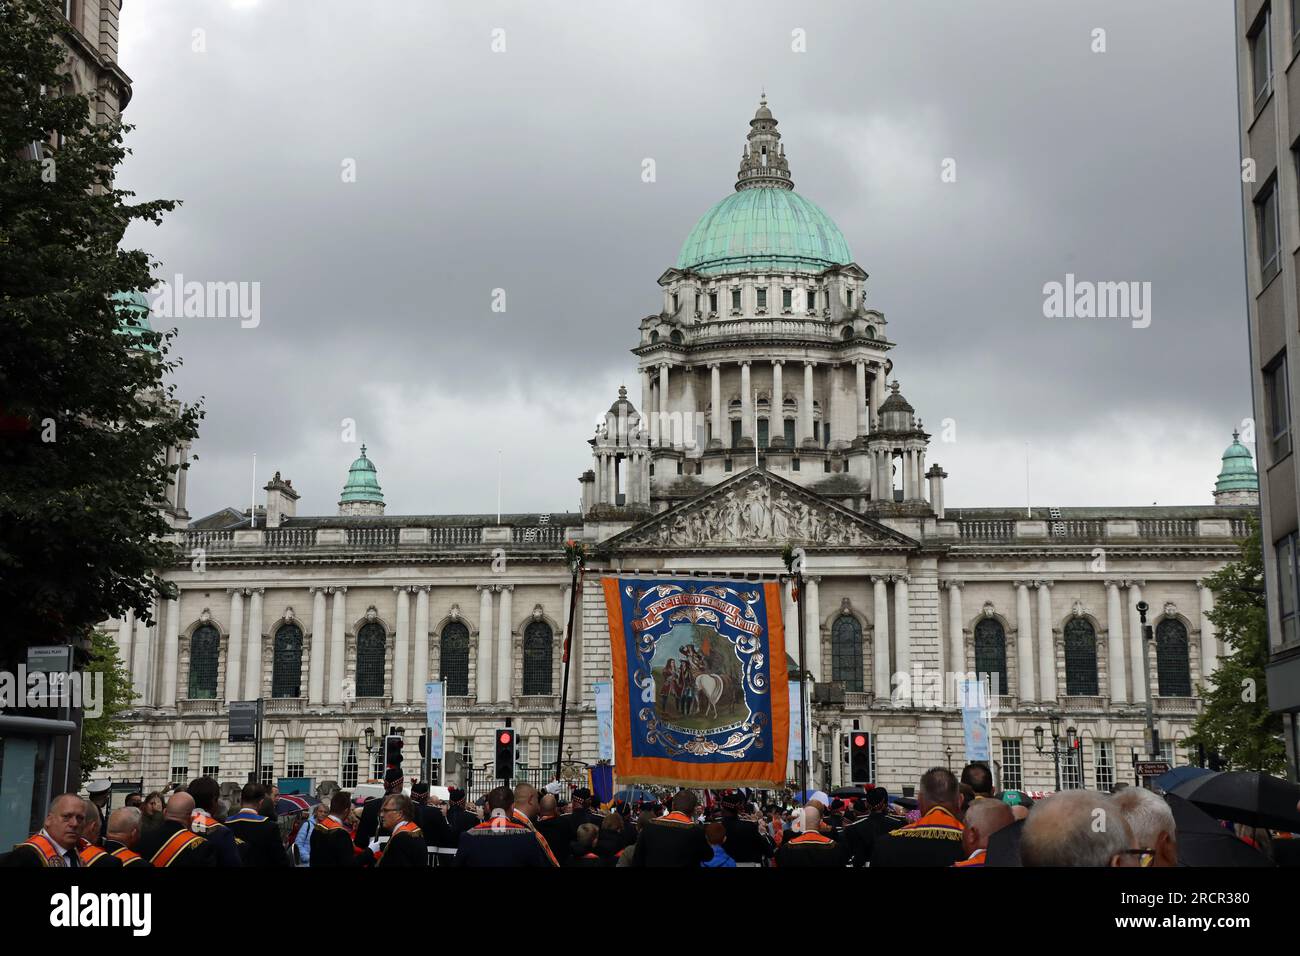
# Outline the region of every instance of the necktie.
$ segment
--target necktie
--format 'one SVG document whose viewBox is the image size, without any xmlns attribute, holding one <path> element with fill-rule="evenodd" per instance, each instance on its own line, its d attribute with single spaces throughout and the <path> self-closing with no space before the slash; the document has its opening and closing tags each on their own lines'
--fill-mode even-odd
<svg viewBox="0 0 1300 956">
<path fill-rule="evenodd" d="M 69 867 L 76 868 L 80 866 L 80 861 L 76 852 L 71 851 L 67 851 L 66 856 L 67 864 Z"/>
</svg>

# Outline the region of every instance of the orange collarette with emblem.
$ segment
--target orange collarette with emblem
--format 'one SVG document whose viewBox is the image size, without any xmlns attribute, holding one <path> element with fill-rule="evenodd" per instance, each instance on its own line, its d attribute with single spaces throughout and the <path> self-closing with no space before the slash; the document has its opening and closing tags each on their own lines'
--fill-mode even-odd
<svg viewBox="0 0 1300 956">
<path fill-rule="evenodd" d="M 981 848 L 976 851 L 971 857 L 965 860 L 958 861 L 952 864 L 953 867 L 985 867 L 985 860 L 986 850 Z"/>
</svg>

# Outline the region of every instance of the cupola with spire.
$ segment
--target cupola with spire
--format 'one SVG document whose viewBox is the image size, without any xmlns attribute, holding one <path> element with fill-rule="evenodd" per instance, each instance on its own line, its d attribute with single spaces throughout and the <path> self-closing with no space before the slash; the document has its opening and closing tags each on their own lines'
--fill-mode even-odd
<svg viewBox="0 0 1300 956">
<path fill-rule="evenodd" d="M 1239 440 L 1239 433 L 1234 430 L 1233 441 L 1222 455 L 1222 467 L 1217 479 L 1213 494 L 1216 504 L 1227 505 L 1246 505 L 1257 506 L 1259 502 L 1258 478 L 1251 453 Z"/>
<path fill-rule="evenodd" d="M 776 128 L 778 124 L 768 106 L 765 93 L 761 97 L 759 107 L 750 123 L 751 129 L 747 136 L 747 145 L 744 149 L 735 187 L 736 191 L 761 187 L 778 188 L 792 191 L 794 187 L 779 133 Z"/>
<path fill-rule="evenodd" d="M 363 443 L 360 450 L 360 455 L 350 466 L 348 477 L 339 502 L 339 516 L 382 516 L 385 508 L 383 494 L 378 480 L 376 468 L 366 453 L 366 447 Z"/>
</svg>

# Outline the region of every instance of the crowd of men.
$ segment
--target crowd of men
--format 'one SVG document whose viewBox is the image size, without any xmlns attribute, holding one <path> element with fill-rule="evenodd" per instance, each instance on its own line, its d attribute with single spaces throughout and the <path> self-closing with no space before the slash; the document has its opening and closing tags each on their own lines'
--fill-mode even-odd
<svg viewBox="0 0 1300 956">
<path fill-rule="evenodd" d="M 665 804 L 615 802 L 602 813 L 589 790 L 578 788 L 563 808 L 556 793 L 524 783 L 489 791 L 481 809 L 467 803 L 464 791 L 451 788 L 447 802 L 434 799 L 427 784 L 416 783 L 406 796 L 401 773 L 391 770 L 384 778 L 385 794 L 357 805 L 348 791 L 337 791 L 289 833 L 276 824 L 274 792 L 254 782 L 239 791 L 239 809 L 229 813 L 216 780 L 201 776 L 168 796 L 135 794 L 124 807 L 106 813 L 104 794 L 92 788 L 91 800 L 67 793 L 53 799 L 41 830 L 14 848 L 4 861 L 9 866 L 118 867 L 122 866 L 399 867 L 438 865 L 470 867 L 791 867 L 1178 866 L 1177 826 L 1167 801 L 1148 789 L 1128 788 L 1114 794 L 1080 790 L 1056 793 L 1036 803 L 1023 791 L 996 792 L 989 768 L 975 762 L 964 769 L 960 781 L 946 768 L 933 768 L 920 778 L 915 808 L 909 811 L 878 786 L 856 800 L 833 800 L 818 791 L 801 807 L 760 806 L 744 791 L 727 792 L 703 806 L 695 791 L 679 790 Z"/>
</svg>

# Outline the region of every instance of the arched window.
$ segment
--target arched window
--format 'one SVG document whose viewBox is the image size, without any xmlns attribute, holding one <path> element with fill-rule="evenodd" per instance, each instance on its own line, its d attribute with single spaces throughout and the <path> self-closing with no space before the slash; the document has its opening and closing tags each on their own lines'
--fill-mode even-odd
<svg viewBox="0 0 1300 956">
<path fill-rule="evenodd" d="M 440 678 L 446 682 L 446 693 L 450 696 L 469 696 L 469 634 L 467 626 L 459 622 L 451 622 L 444 627 L 440 640 Z"/>
<path fill-rule="evenodd" d="M 680 331 L 674 330 L 670 335 L 670 341 L 675 344 L 681 344 L 683 341 L 683 337 Z"/>
<path fill-rule="evenodd" d="M 358 633 L 355 693 L 358 698 L 384 696 L 384 677 L 386 646 L 386 632 L 381 624 L 372 622 L 363 626 Z"/>
<path fill-rule="evenodd" d="M 1006 658 L 1006 637 L 1002 624 L 994 618 L 983 618 L 976 625 L 974 631 L 974 648 L 975 668 L 978 678 L 982 680 L 985 674 L 989 675 L 990 695 L 1004 695 L 1009 693 Z"/>
<path fill-rule="evenodd" d="M 548 695 L 552 693 L 553 631 L 545 621 L 533 621 L 526 627 L 523 642 L 523 683 L 522 694 L 527 695 Z"/>
<path fill-rule="evenodd" d="M 1090 696 L 1098 694 L 1098 681 L 1095 631 L 1091 623 L 1084 618 L 1075 617 L 1068 621 L 1064 629 L 1064 654 L 1066 677 L 1066 694 L 1073 696 Z"/>
<path fill-rule="evenodd" d="M 300 698 L 301 669 L 303 638 L 302 630 L 296 624 L 286 623 L 277 630 L 274 640 L 273 653 L 272 698 Z"/>
<path fill-rule="evenodd" d="M 202 625 L 193 632 L 190 644 L 189 699 L 215 699 L 217 692 L 218 669 L 220 640 L 218 629 L 211 625 Z"/>
<path fill-rule="evenodd" d="M 1192 695 L 1190 675 L 1189 649 L 1187 631 L 1182 622 L 1174 618 L 1166 618 L 1158 624 L 1156 631 L 1156 644 L 1158 691 L 1159 696 L 1188 697 Z"/>
<path fill-rule="evenodd" d="M 845 690 L 851 692 L 862 692 L 864 688 L 863 669 L 863 651 L 861 626 L 852 615 L 841 615 L 832 626 L 831 641 L 832 663 L 832 680 L 844 682 Z"/>
</svg>

